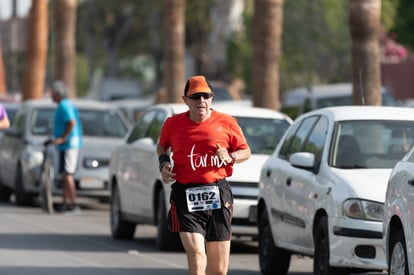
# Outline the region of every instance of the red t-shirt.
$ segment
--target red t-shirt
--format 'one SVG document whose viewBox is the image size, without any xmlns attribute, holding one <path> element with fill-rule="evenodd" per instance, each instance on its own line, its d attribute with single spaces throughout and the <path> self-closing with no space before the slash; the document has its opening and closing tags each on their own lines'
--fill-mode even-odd
<svg viewBox="0 0 414 275">
<path fill-rule="evenodd" d="M 248 145 L 243 133 L 235 118 L 229 115 L 212 110 L 211 116 L 207 120 L 200 123 L 193 122 L 189 117 L 189 111 L 170 117 L 165 121 L 161 132 L 159 144 L 166 150 L 170 148 L 172 152 L 173 168 L 173 172 L 176 173 L 175 180 L 183 184 L 192 183 L 212 183 L 232 175 L 233 169 L 232 165 L 220 160 L 216 154 L 217 144 L 221 144 L 221 147 L 227 148 L 230 153 L 240 149 L 247 149 Z"/>
</svg>

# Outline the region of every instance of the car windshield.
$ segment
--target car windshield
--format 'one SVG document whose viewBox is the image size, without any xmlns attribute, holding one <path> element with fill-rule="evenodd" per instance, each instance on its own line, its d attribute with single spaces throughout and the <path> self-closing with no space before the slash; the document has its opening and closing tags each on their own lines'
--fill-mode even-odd
<svg viewBox="0 0 414 275">
<path fill-rule="evenodd" d="M 105 137 L 124 137 L 128 130 L 127 126 L 118 114 L 118 113 L 112 110 L 92 110 L 80 109 L 79 114 L 82 124 L 84 136 Z"/>
<path fill-rule="evenodd" d="M 328 98 L 322 98 L 317 100 L 317 108 L 322 108 L 332 106 L 339 106 L 352 105 L 352 95 L 350 96 L 340 96 Z"/>
<path fill-rule="evenodd" d="M 241 127 L 249 145 L 251 150 L 251 154 L 265 154 L 269 155 L 272 154 L 277 144 L 290 124 L 285 120 L 265 118 L 240 117 L 236 117 L 240 126 Z"/>
<path fill-rule="evenodd" d="M 123 137 L 126 133 L 128 129 L 125 123 L 115 111 L 111 110 L 101 110 L 79 109 L 79 114 L 81 121 L 84 136 L 103 137 Z M 31 123 L 31 132 L 35 135 L 45 135 L 49 136 L 52 135 L 54 111 L 52 108 L 44 108 L 42 109 L 38 109 L 33 112 Z"/>
<path fill-rule="evenodd" d="M 376 120 L 374 121 L 347 121 L 339 122 L 336 126 L 336 134 L 334 139 L 330 157 L 330 165 L 334 167 L 347 169 L 360 168 L 393 168 L 396 163 L 405 155 L 414 144 L 414 121 L 398 121 L 386 120 L 380 121 Z"/>
<path fill-rule="evenodd" d="M 222 101 L 233 100 L 233 99 L 229 91 L 224 87 L 214 87 L 213 91 L 214 93 L 214 100 L 217 101 Z"/>
</svg>

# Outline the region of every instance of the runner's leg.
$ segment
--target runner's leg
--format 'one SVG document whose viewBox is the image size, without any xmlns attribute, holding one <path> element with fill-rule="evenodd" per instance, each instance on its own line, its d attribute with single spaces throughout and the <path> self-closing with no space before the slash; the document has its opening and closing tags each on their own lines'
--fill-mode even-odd
<svg viewBox="0 0 414 275">
<path fill-rule="evenodd" d="M 182 243 L 187 255 L 188 267 L 189 268 L 188 273 L 190 275 L 199 275 L 206 274 L 206 264 L 205 241 L 203 235 L 199 233 L 185 232 L 179 232 Z"/>
</svg>

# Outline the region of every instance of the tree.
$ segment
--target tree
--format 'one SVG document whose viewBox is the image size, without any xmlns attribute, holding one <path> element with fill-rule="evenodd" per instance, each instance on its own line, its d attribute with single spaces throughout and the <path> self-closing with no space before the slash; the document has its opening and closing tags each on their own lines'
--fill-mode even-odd
<svg viewBox="0 0 414 275">
<path fill-rule="evenodd" d="M 62 80 L 66 85 L 68 87 L 69 97 L 76 97 L 76 53 L 75 44 L 76 14 L 77 0 L 60 0 L 53 2 L 54 6 L 54 25 L 54 43 L 55 47 L 54 58 L 54 67 L 55 71 L 54 76 L 55 80 Z"/>
<path fill-rule="evenodd" d="M 184 64 L 185 42 L 184 22 L 185 20 L 185 8 L 186 0 L 164 0 L 163 7 L 163 18 L 164 22 L 163 30 L 164 28 L 163 37 L 163 49 L 164 55 L 163 62 L 163 83 L 167 101 L 172 103 L 177 102 L 181 102 L 182 91 L 184 90 L 184 85 L 185 69 Z"/>
<path fill-rule="evenodd" d="M 1 43 L 0 44 L 0 95 L 3 94 L 5 94 L 7 91 L 6 85 L 5 74 L 3 58 Z"/>
<path fill-rule="evenodd" d="M 46 71 L 46 64 L 48 45 L 47 41 L 48 33 L 48 0 L 33 0 L 31 8 L 29 12 L 28 25 L 28 33 L 26 51 L 26 62 L 25 64 L 22 91 L 22 96 L 23 100 L 40 98 L 43 94 Z"/>
<path fill-rule="evenodd" d="M 255 106 L 278 110 L 280 106 L 279 99 L 279 63 L 281 42 L 283 7 L 283 0 L 254 0 L 254 7 L 253 32 L 253 76 L 252 80 L 253 92 L 253 105 Z"/>
<path fill-rule="evenodd" d="M 379 38 L 380 26 L 381 4 L 381 0 L 349 0 L 349 27 L 351 35 L 352 45 L 352 59 L 353 105 L 381 105 L 381 87 L 380 64 L 380 53 Z"/>
</svg>

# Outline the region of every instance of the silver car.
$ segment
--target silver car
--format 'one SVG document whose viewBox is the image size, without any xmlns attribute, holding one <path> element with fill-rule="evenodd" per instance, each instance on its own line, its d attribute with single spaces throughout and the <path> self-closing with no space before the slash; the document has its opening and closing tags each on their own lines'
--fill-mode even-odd
<svg viewBox="0 0 414 275">
<path fill-rule="evenodd" d="M 40 189 L 41 164 L 44 156 L 44 149 L 43 142 L 52 135 L 54 113 L 56 106 L 50 98 L 38 100 L 29 100 L 22 103 L 10 128 L 5 131 L 3 136 L 0 140 L 0 199 L 4 201 L 10 200 L 10 196 L 13 191 L 17 205 L 34 205 Z M 83 136 L 84 145 L 80 152 L 78 169 L 74 176 L 77 189 L 77 195 L 81 196 L 98 198 L 102 200 L 108 200 L 109 196 L 108 181 L 108 173 L 109 157 L 112 150 L 120 143 L 130 127 L 127 120 L 116 107 L 100 102 L 90 100 L 74 99 L 73 102 L 78 109 L 83 129 Z M 58 157 L 55 146 L 48 148 L 48 154 L 53 162 L 56 171 Z M 62 194 L 62 181 L 57 179 L 52 192 L 57 195 Z"/>
</svg>

